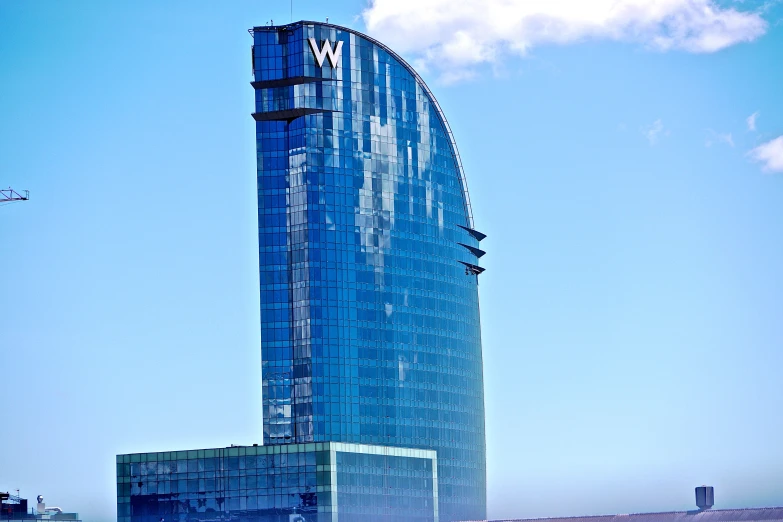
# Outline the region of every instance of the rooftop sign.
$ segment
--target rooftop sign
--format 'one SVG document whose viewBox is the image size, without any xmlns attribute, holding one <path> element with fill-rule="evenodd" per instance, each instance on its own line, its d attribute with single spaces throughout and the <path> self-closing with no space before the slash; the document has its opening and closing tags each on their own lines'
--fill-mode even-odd
<svg viewBox="0 0 783 522">
<path fill-rule="evenodd" d="M 324 61 L 327 56 L 332 67 L 338 67 L 343 41 L 337 41 L 333 51 L 332 45 L 328 39 L 324 41 L 319 51 L 315 38 L 308 38 L 310 47 L 313 53 L 319 67 L 323 66 Z"/>
</svg>

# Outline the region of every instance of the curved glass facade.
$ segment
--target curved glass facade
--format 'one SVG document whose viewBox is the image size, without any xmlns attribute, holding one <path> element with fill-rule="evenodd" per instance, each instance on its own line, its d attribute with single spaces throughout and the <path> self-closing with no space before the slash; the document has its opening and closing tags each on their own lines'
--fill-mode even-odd
<svg viewBox="0 0 783 522">
<path fill-rule="evenodd" d="M 338 442 L 437 450 L 440 521 L 485 519 L 486 489 L 483 385 L 477 274 L 482 235 L 474 230 L 457 151 L 436 102 L 416 73 L 384 45 L 348 29 L 309 21 L 282 27 L 257 27 L 252 29 L 257 131 L 264 444 Z"/>
</svg>

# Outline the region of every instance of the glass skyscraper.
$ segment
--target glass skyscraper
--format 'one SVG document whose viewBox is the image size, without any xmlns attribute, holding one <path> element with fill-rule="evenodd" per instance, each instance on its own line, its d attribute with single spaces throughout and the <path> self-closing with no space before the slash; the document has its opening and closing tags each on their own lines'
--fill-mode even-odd
<svg viewBox="0 0 783 522">
<path fill-rule="evenodd" d="M 473 520 L 486 518 L 484 406 L 478 292 L 480 242 L 485 236 L 474 228 L 464 174 L 451 132 L 435 98 L 417 73 L 388 47 L 360 33 L 330 24 L 301 22 L 288 25 L 252 28 L 257 149 L 264 446 L 118 456 L 118 504 L 121 522 L 159 521 L 157 507 L 182 520 L 198 519 L 303 520 L 353 521 Z M 287 455 L 285 462 L 271 460 L 270 455 Z M 154 489 L 138 480 L 143 472 Z M 212 479 L 189 474 L 212 473 Z"/>
</svg>

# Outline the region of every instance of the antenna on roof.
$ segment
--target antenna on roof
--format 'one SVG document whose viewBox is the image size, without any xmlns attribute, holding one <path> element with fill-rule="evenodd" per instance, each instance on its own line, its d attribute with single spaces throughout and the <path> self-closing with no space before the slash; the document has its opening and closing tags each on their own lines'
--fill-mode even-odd
<svg viewBox="0 0 783 522">
<path fill-rule="evenodd" d="M 326 17 L 326 23 L 330 22 L 329 21 L 329 17 Z"/>
</svg>

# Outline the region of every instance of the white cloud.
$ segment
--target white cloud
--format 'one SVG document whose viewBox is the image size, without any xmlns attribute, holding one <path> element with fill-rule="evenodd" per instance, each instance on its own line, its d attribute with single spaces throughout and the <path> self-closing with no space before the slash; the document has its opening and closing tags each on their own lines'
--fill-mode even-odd
<svg viewBox="0 0 783 522">
<path fill-rule="evenodd" d="M 735 145 L 733 138 L 732 133 L 728 133 L 722 134 L 716 132 L 711 129 L 708 129 L 710 136 L 705 141 L 705 147 L 711 147 L 715 143 L 724 143 L 728 145 L 733 148 Z"/>
<path fill-rule="evenodd" d="M 548 44 L 565 44 L 598 39 L 631 42 L 662 51 L 677 49 L 695 53 L 714 52 L 738 43 L 752 41 L 766 32 L 767 22 L 756 12 L 719 5 L 716 0 L 400 0 L 369 0 L 370 4 L 362 15 L 369 32 L 400 52 L 413 54 L 422 62 L 440 71 L 454 71 L 485 63 L 497 63 L 500 56 L 508 52 L 523 55 L 532 47 Z"/>
<path fill-rule="evenodd" d="M 749 131 L 756 131 L 756 120 L 759 115 L 759 114 L 758 110 L 752 114 L 746 119 L 747 126 Z"/>
<path fill-rule="evenodd" d="M 643 132 L 649 141 L 651 145 L 656 145 L 659 136 L 664 129 L 661 119 L 658 119 L 650 126 L 643 129 Z"/>
<path fill-rule="evenodd" d="M 762 167 L 764 171 L 777 172 L 783 172 L 783 135 L 780 136 L 761 145 L 751 150 L 748 154 L 754 161 L 762 163 Z"/>
</svg>

